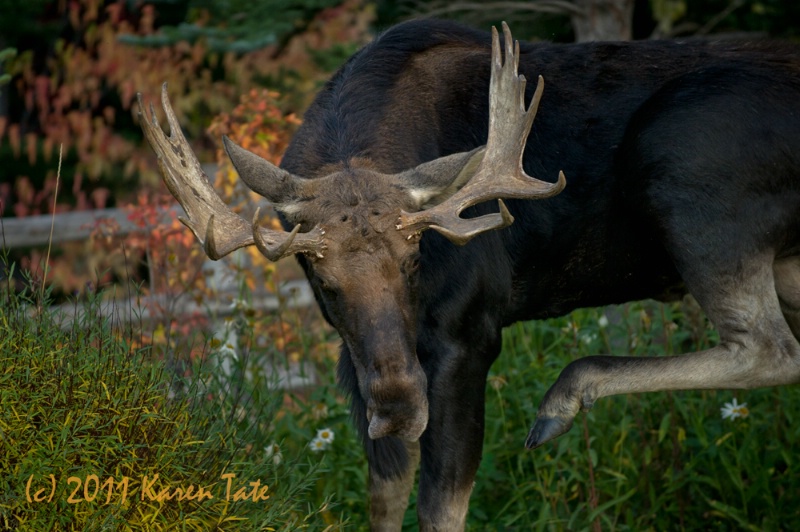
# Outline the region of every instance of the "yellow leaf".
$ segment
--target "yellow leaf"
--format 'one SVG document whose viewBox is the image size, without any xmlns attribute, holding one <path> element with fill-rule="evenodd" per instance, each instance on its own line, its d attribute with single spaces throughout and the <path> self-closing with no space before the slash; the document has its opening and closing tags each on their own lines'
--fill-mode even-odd
<svg viewBox="0 0 800 532">
<path fill-rule="evenodd" d="M 102 385 L 105 391 L 108 401 L 111 402 L 112 400 L 108 389 L 106 385 L 103 381 L 101 381 L 101 385 Z"/>
</svg>

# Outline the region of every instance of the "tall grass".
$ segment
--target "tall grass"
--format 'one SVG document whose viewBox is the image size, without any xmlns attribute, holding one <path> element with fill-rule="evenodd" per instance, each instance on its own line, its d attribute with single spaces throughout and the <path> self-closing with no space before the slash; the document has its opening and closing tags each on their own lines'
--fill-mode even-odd
<svg viewBox="0 0 800 532">
<path fill-rule="evenodd" d="M 470 511 L 470 521 L 476 529 L 560 530 L 591 529 L 616 530 L 792 530 L 800 528 L 800 426 L 800 386 L 748 391 L 694 391 L 623 396 L 600 399 L 590 413 L 580 415 L 570 433 L 536 451 L 523 451 L 522 443 L 536 412 L 537 403 L 568 361 L 590 354 L 604 353 L 655 356 L 705 349 L 719 340 L 693 303 L 661 305 L 650 302 L 605 309 L 578 311 L 564 318 L 538 323 L 519 324 L 506 331 L 503 356 L 493 370 L 490 382 L 503 382 L 488 389 L 486 448 Z M 748 416 L 723 420 L 720 407 L 735 398 L 747 404 Z M 608 314 L 621 317 L 616 324 L 606 325 Z"/>
<path fill-rule="evenodd" d="M 566 364 L 579 357 L 602 353 L 620 355 L 659 356 L 701 350 L 718 343 L 718 337 L 693 300 L 667 305 L 645 302 L 607 308 L 581 310 L 559 319 L 518 324 L 504 331 L 503 353 L 491 371 L 487 387 L 485 448 L 469 508 L 468 530 L 800 530 L 800 386 L 741 391 L 694 391 L 620 396 L 600 399 L 591 411 L 579 416 L 571 432 L 537 450 L 526 451 L 523 444 L 540 400 Z M 333 365 L 320 373 L 328 378 L 303 406 L 304 412 L 319 402 L 326 402 L 337 414 L 325 421 L 337 432 L 336 446 L 319 456 L 328 471 L 318 482 L 316 496 L 331 496 L 342 516 L 349 516 L 352 530 L 367 530 L 366 491 L 366 465 L 332 381 Z M 722 419 L 721 407 L 735 398 L 748 406 L 746 418 Z M 404 530 L 416 530 L 415 491 L 405 519 Z M 291 425 L 301 418 L 286 416 L 277 428 L 292 439 Z"/>
<path fill-rule="evenodd" d="M 282 407 L 281 395 L 270 392 L 269 382 L 255 380 L 232 384 L 221 376 L 214 354 L 186 366 L 191 380 L 170 370 L 149 346 L 138 347 L 131 328 L 115 328 L 100 312 L 101 294 L 89 294 L 86 302 L 76 304 L 78 317 L 70 324 L 51 308 L 38 291 L 17 293 L 8 283 L 0 287 L 0 530 L 50 530 L 316 530 L 340 528 L 326 522 L 327 499 L 308 496 L 318 477 L 320 464 L 301 454 L 278 453 L 270 426 Z"/>
<path fill-rule="evenodd" d="M 349 419 L 348 405 L 333 384 L 334 361 L 313 355 L 323 338 L 309 334 L 303 337 L 302 356 L 316 361 L 320 384 L 310 389 L 282 393 L 252 365 L 263 353 L 246 337 L 234 351 L 213 342 L 202 365 L 191 366 L 191 382 L 173 374 L 147 346 L 138 347 L 98 315 L 96 301 L 90 298 L 79 320 L 65 329 L 36 297 L 4 290 L 0 310 L 0 528 L 39 530 L 115 529 L 146 530 L 367 529 L 366 463 Z M 581 310 L 563 318 L 518 324 L 505 330 L 502 354 L 488 378 L 485 450 L 467 517 L 469 530 L 800 530 L 800 386 L 744 391 L 675 392 L 604 398 L 577 420 L 571 432 L 533 452 L 522 446 L 541 398 L 566 364 L 578 357 L 600 353 L 658 356 L 704 349 L 719 339 L 692 302 L 668 305 L 646 302 L 610 308 Z M 240 478 L 261 479 L 270 486 L 269 501 L 154 501 L 141 499 L 142 475 L 159 473 L 163 487 L 208 483 L 219 487 L 222 471 L 235 471 Z M 115 491 L 108 506 L 79 493 L 80 504 L 69 503 L 69 477 L 79 478 L 84 490 L 91 474 L 100 479 L 130 477 L 133 496 L 123 503 Z M 58 480 L 52 502 L 28 502 L 25 484 L 32 478 L 35 489 L 47 488 L 50 473 Z M 734 398 L 747 405 L 747 417 L 722 419 L 719 408 Z M 336 437 L 317 452 L 308 447 L 320 429 L 330 429 Z M 236 329 L 244 337 L 253 314 L 244 307 Z M 416 530 L 414 493 L 403 528 Z M 220 369 L 229 356 L 227 372 Z"/>
</svg>

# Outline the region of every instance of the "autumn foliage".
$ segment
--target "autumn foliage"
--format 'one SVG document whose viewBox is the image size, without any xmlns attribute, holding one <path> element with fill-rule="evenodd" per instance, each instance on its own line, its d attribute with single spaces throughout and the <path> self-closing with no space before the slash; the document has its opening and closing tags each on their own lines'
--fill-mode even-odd
<svg viewBox="0 0 800 532">
<path fill-rule="evenodd" d="M 144 101 L 157 103 L 162 83 L 168 83 L 170 99 L 188 139 L 203 162 L 219 158 L 219 135 L 226 132 L 240 144 L 277 162 L 301 113 L 334 65 L 356 47 L 367 40 L 372 11 L 356 0 L 320 11 L 300 32 L 275 44 L 248 54 L 214 51 L 203 38 L 154 46 L 129 45 L 130 37 L 152 37 L 160 35 L 160 13 L 154 4 L 104 0 L 69 2 L 43 0 L 42 22 L 61 21 L 59 38 L 47 49 L 21 50 L 3 64 L 11 80 L 2 90 L 9 92 L 7 112 L 0 109 L 0 160 L 5 176 L 0 185 L 0 215 L 17 217 L 127 205 L 139 230 L 128 238 L 123 249 L 108 250 L 112 227 L 99 221 L 94 241 L 65 244 L 51 254 L 49 268 L 58 293 L 68 294 L 83 288 L 87 282 L 119 282 L 129 279 L 146 281 L 146 289 L 160 291 L 163 283 L 186 283 L 193 274 L 185 270 L 176 281 L 155 281 L 152 277 L 162 266 L 149 262 L 162 253 L 187 266 L 183 256 L 163 246 L 179 233 L 194 255 L 199 250 L 176 220 L 166 227 L 153 218 L 157 210 L 171 203 L 161 182 L 153 152 L 144 141 L 137 125 L 136 92 L 142 92 Z M 14 249 L 11 257 L 41 273 L 42 251 Z M 234 197 L 235 174 L 223 163 L 218 181 L 224 196 L 240 201 L 245 196 Z M 62 145 L 64 154 L 61 181 L 56 193 L 57 152 Z M 201 9 L 194 12 L 194 23 L 202 26 L 207 18 Z M 211 122 L 211 137 L 204 135 Z"/>
</svg>

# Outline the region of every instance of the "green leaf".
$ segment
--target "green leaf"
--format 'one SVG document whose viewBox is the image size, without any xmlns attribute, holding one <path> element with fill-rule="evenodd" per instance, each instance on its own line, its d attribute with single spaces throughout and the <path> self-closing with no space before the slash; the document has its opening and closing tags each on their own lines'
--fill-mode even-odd
<svg viewBox="0 0 800 532">
<path fill-rule="evenodd" d="M 658 436 L 657 440 L 660 444 L 664 439 L 669 429 L 671 416 L 668 411 L 663 417 L 659 426 L 658 432 Z"/>
</svg>

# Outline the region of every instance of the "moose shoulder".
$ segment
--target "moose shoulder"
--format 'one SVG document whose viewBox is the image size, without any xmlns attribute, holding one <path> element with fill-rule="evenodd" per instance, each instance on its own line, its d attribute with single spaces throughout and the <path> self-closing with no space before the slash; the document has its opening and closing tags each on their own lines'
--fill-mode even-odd
<svg viewBox="0 0 800 532">
<path fill-rule="evenodd" d="M 483 446 L 485 376 L 500 351 L 500 329 L 516 321 L 561 315 L 576 308 L 692 293 L 720 332 L 719 346 L 678 357 L 647 358 L 596 356 L 570 363 L 544 397 L 525 445 L 533 448 L 569 430 L 576 413 L 604 395 L 661 390 L 752 387 L 800 383 L 800 47 L 773 43 L 729 43 L 708 41 L 513 45 L 507 27 L 504 40 L 450 23 L 429 20 L 399 24 L 353 56 L 321 90 L 278 168 L 224 139 L 229 154 L 245 184 L 271 201 L 283 217 L 287 232 L 269 230 L 233 214 L 214 193 L 181 133 L 164 91 L 163 102 L 172 134 L 165 137 L 154 117 L 140 122 L 158 155 L 167 185 L 188 212 L 188 224 L 213 259 L 240 247 L 255 244 L 271 260 L 296 253 L 304 268 L 325 317 L 343 337 L 338 379 L 352 401 L 352 411 L 369 458 L 371 525 L 376 530 L 399 530 L 419 462 L 418 514 L 421 530 L 463 530 L 469 497 Z"/>
</svg>

